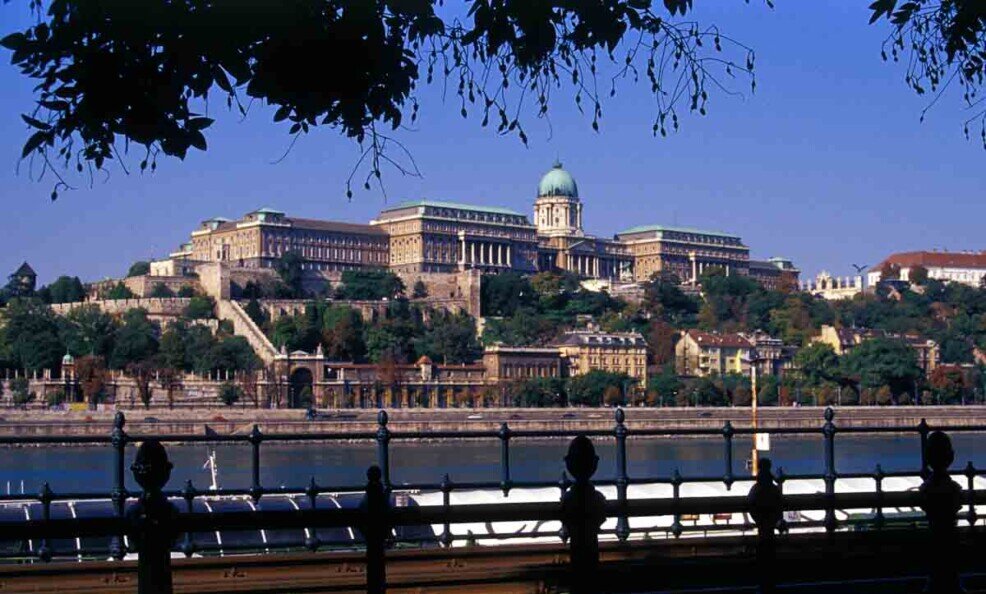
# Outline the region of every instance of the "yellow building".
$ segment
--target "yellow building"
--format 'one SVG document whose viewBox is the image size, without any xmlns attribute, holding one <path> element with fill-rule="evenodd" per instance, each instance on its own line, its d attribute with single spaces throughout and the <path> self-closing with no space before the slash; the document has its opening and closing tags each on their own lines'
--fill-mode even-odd
<svg viewBox="0 0 986 594">
<path fill-rule="evenodd" d="M 537 265 L 539 270 L 560 270 L 574 273 L 584 278 L 617 279 L 631 280 L 633 263 L 626 245 L 618 241 L 586 235 L 583 228 L 583 208 L 575 179 L 556 162 L 552 169 L 545 174 L 540 181 L 534 207 L 534 216 L 539 244 Z"/>
<path fill-rule="evenodd" d="M 636 332 L 618 333 L 610 333 L 593 330 L 567 331 L 557 346 L 567 363 L 568 372 L 570 376 L 582 375 L 592 370 L 598 370 L 617 373 L 625 373 L 636 380 L 638 387 L 645 388 L 647 383 L 647 345 L 642 335 Z"/>
<path fill-rule="evenodd" d="M 720 268 L 727 274 L 749 274 L 749 248 L 743 244 L 739 236 L 719 232 L 688 228 L 656 225 L 645 225 L 631 228 L 618 233 L 616 238 L 626 245 L 633 259 L 633 276 L 636 281 L 644 281 L 657 274 L 668 273 L 676 275 L 682 282 L 695 284 L 703 273 L 712 268 Z"/>
<path fill-rule="evenodd" d="M 647 225 L 630 228 L 610 238 L 588 235 L 583 227 L 583 204 L 574 177 L 557 163 L 540 179 L 533 207 L 533 223 L 524 214 L 505 208 L 429 200 L 410 201 L 385 209 L 369 224 L 297 218 L 267 207 L 252 212 L 237 220 L 212 217 L 191 233 L 191 240 L 167 259 L 154 263 L 152 273 L 161 276 L 191 273 L 197 264 L 219 262 L 230 267 L 268 269 L 287 252 L 301 255 L 304 269 L 324 276 L 359 268 L 389 268 L 399 273 L 453 273 L 469 269 L 492 273 L 510 270 L 526 273 L 541 271 L 567 271 L 584 279 L 614 282 L 646 281 L 656 274 L 668 272 L 693 285 L 701 274 L 715 266 L 730 274 L 748 274 L 767 286 L 776 286 L 785 275 L 797 282 L 797 269 L 787 260 L 775 259 L 750 265 L 749 250 L 736 235 L 690 228 Z"/>
<path fill-rule="evenodd" d="M 925 374 L 929 374 L 941 364 L 941 355 L 940 348 L 937 342 L 926 337 L 914 334 L 895 334 L 880 330 L 857 328 L 836 327 L 829 325 L 823 325 L 819 335 L 810 340 L 814 343 L 822 343 L 830 345 L 837 355 L 843 355 L 864 342 L 876 338 L 887 338 L 902 341 L 914 349 L 918 365 Z"/>
<path fill-rule="evenodd" d="M 751 363 L 754 358 L 754 346 L 750 340 L 739 334 L 724 334 L 710 333 L 697 330 L 685 331 L 675 346 L 675 361 L 676 371 L 679 375 L 699 377 L 707 377 L 711 375 L 724 375 L 728 373 L 736 373 L 746 376 L 750 375 Z"/>
<path fill-rule="evenodd" d="M 372 223 L 375 228 L 389 237 L 389 267 L 398 272 L 453 272 L 466 269 L 478 269 L 488 272 L 511 270 L 530 272 L 535 271 L 537 248 L 536 229 L 529 222 L 526 216 L 508 209 L 427 200 L 404 203 L 384 210 Z"/>
<path fill-rule="evenodd" d="M 283 212 L 265 208 L 249 213 L 237 221 L 220 218 L 207 219 L 198 230 L 192 232 L 188 258 L 196 262 L 222 262 L 242 268 L 273 268 L 277 260 L 286 253 L 295 252 L 304 258 L 303 270 L 334 272 L 369 267 L 384 267 L 388 265 L 389 239 L 385 231 L 370 225 L 287 217 Z"/>
</svg>

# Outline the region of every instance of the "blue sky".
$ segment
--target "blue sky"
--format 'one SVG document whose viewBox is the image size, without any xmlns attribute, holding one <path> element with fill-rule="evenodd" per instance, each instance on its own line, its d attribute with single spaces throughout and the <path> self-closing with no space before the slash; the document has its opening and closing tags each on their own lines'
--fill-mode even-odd
<svg viewBox="0 0 986 594">
<path fill-rule="evenodd" d="M 301 139 L 285 159 L 275 164 L 289 143 L 286 129 L 270 122 L 271 111 L 254 108 L 246 121 L 218 109 L 207 153 L 193 152 L 185 161 L 161 160 L 156 174 L 125 174 L 116 168 L 93 185 L 66 192 L 53 204 L 49 199 L 52 180 L 32 181 L 18 158 L 27 132 L 18 114 L 31 110 L 31 84 L 9 65 L 9 52 L 0 49 L 0 192 L 6 215 L 0 221 L 0 273 L 6 274 L 27 259 L 46 283 L 62 273 L 90 280 L 123 274 L 131 261 L 162 256 L 184 240 L 199 221 L 215 215 L 234 217 L 260 206 L 273 206 L 297 216 L 367 222 L 385 205 L 421 197 L 504 206 L 530 213 L 538 179 L 558 155 L 579 183 L 587 230 L 604 236 L 643 223 L 674 224 L 739 233 L 756 258 L 784 255 L 793 259 L 807 278 L 823 268 L 840 275 L 851 273 L 850 263 L 873 264 L 892 251 L 924 249 L 980 250 L 986 185 L 986 154 L 976 139 L 966 142 L 961 132 L 965 114 L 956 93 L 948 96 L 919 124 L 918 117 L 927 100 L 906 89 L 901 68 L 881 62 L 880 45 L 886 26 L 868 26 L 867 0 L 779 1 L 775 9 L 738 0 L 698 0 L 696 18 L 719 26 L 757 51 L 757 94 L 734 97 L 713 93 L 708 117 L 684 116 L 681 131 L 664 139 L 651 137 L 652 105 L 646 88 L 627 86 L 605 104 L 600 133 L 559 94 L 550 125 L 528 117 L 529 147 L 480 127 L 478 117 L 462 120 L 455 102 L 442 103 L 439 88 L 425 91 L 417 129 L 400 133 L 423 173 L 421 180 L 386 171 L 387 193 L 357 191 L 352 201 L 345 198 L 345 181 L 358 154 L 356 146 L 327 128 Z M 6 33 L 29 20 L 24 1 L 0 5 L 0 32 Z"/>
</svg>

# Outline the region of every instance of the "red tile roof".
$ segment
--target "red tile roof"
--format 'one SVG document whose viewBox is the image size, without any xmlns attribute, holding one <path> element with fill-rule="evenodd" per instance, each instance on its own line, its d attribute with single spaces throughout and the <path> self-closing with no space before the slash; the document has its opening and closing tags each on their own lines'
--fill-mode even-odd
<svg viewBox="0 0 986 594">
<path fill-rule="evenodd" d="M 901 267 L 908 268 L 916 266 L 943 268 L 986 268 L 986 252 L 970 253 L 935 252 L 923 251 L 894 253 L 879 264 L 869 270 L 873 272 L 880 271 L 885 264 L 895 264 Z"/>
<path fill-rule="evenodd" d="M 700 345 L 709 346 L 731 348 L 752 348 L 751 342 L 739 334 L 721 334 L 709 333 L 697 330 L 690 330 L 686 333 Z"/>
</svg>

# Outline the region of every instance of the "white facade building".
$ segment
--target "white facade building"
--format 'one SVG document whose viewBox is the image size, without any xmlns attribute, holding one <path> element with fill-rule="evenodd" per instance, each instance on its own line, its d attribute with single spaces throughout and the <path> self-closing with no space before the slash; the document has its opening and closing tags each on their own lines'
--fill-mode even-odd
<svg viewBox="0 0 986 594">
<path fill-rule="evenodd" d="M 900 280 L 909 281 L 912 270 L 920 265 L 928 271 L 928 278 L 947 282 L 955 282 L 975 287 L 980 287 L 986 274 L 986 251 L 976 252 L 952 252 L 920 251 L 893 254 L 867 272 L 868 286 L 875 286 L 882 278 L 882 269 L 888 265 L 897 265 L 900 269 Z"/>
</svg>

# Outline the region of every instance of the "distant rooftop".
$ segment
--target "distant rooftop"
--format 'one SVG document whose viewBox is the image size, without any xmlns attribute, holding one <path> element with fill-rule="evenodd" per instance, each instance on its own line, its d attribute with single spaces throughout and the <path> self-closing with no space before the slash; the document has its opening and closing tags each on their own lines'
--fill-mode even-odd
<svg viewBox="0 0 986 594">
<path fill-rule="evenodd" d="M 422 199 L 422 200 L 409 201 L 401 203 L 395 206 L 383 209 L 381 212 L 388 212 L 401 209 L 414 207 L 425 206 L 455 209 L 478 212 L 502 214 L 516 216 L 526 216 L 521 213 L 510 209 L 500 207 L 488 206 L 481 206 L 469 204 L 453 202 Z"/>
<path fill-rule="evenodd" d="M 739 239 L 738 235 L 715 231 L 684 227 L 674 227 L 659 225 L 644 225 L 630 228 L 619 232 L 617 235 L 623 235 L 647 232 L 669 232 L 688 233 Z"/>
</svg>

